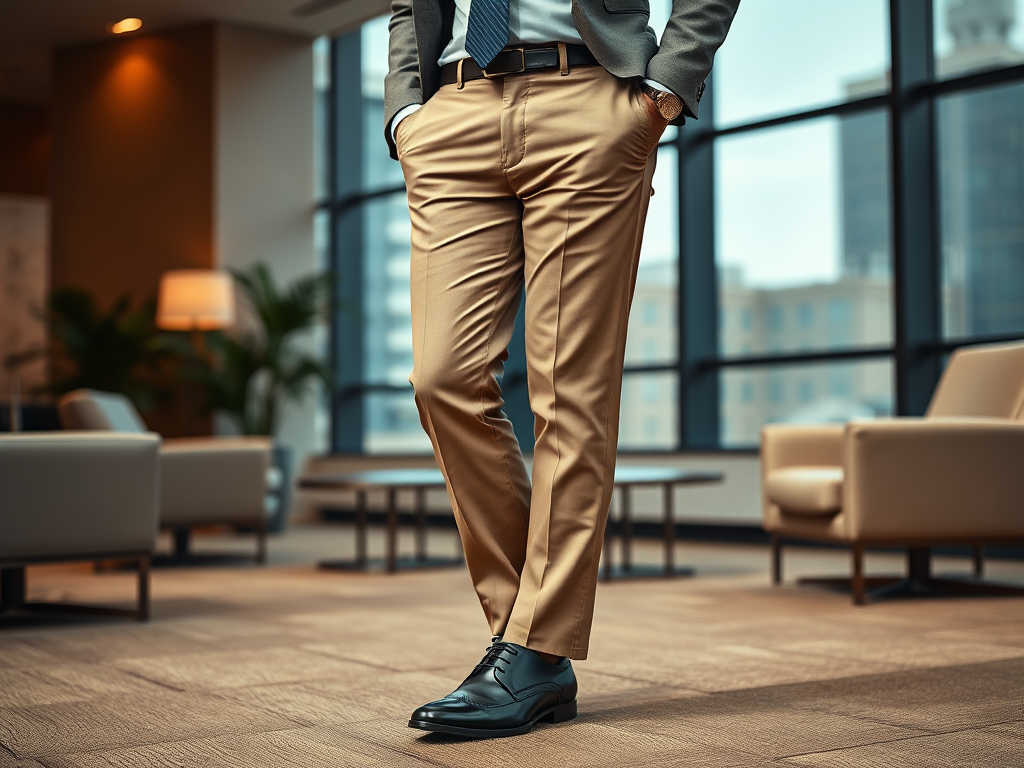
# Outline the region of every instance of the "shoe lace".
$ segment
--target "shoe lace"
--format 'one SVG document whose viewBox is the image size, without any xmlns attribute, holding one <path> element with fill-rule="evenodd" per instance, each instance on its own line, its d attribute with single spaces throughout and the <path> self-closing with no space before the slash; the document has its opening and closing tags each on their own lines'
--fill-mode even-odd
<svg viewBox="0 0 1024 768">
<path fill-rule="evenodd" d="M 509 653 L 513 656 L 519 656 L 518 650 L 510 643 L 495 641 L 488 648 L 481 662 L 477 664 L 470 676 L 471 677 L 489 668 L 494 668 L 503 673 L 507 672 L 501 665 L 502 661 L 507 664 L 511 662 L 511 658 L 504 656 L 505 653 Z"/>
</svg>

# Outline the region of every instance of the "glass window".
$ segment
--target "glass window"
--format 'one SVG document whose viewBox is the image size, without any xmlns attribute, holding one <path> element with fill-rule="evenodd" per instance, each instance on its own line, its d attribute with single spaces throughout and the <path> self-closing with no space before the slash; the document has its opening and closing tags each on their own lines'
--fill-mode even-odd
<svg viewBox="0 0 1024 768">
<path fill-rule="evenodd" d="M 888 0 L 744 0 L 734 20 L 731 30 L 716 59 L 714 71 L 714 121 L 720 126 L 818 107 L 825 104 L 884 92 L 888 89 L 889 45 Z"/>
<path fill-rule="evenodd" d="M 633 449 L 672 449 L 677 447 L 678 437 L 678 376 L 673 372 L 649 374 L 625 374 L 623 381 L 618 444 L 620 448 Z"/>
<path fill-rule="evenodd" d="M 419 453 L 428 453 L 432 450 L 429 439 L 420 424 L 412 389 L 405 392 L 375 392 L 365 395 L 365 426 L 363 438 L 363 450 L 367 453 L 396 453 L 400 454 Z"/>
<path fill-rule="evenodd" d="M 1024 332 L 1024 84 L 1018 84 L 972 91 L 943 98 L 938 104 L 938 122 L 943 282 L 944 332 L 947 338 Z"/>
<path fill-rule="evenodd" d="M 372 190 L 402 185 L 404 181 L 400 165 L 390 158 L 384 135 L 384 80 L 388 65 L 389 16 L 385 15 L 368 22 L 361 27 L 361 46 L 362 68 L 361 89 L 363 101 L 362 119 L 363 123 L 363 189 Z"/>
<path fill-rule="evenodd" d="M 1024 63 L 1024 0 L 934 0 L 935 74 L 940 78 L 950 78 L 981 70 L 1005 67 Z"/>
<path fill-rule="evenodd" d="M 363 305 L 362 318 L 364 345 L 363 375 L 366 382 L 407 385 L 412 365 L 412 341 L 410 295 L 410 224 L 405 192 L 366 201 L 362 206 L 363 228 Z"/>
<path fill-rule="evenodd" d="M 828 307 L 828 316 L 830 325 L 834 327 L 844 327 L 849 321 L 849 301 L 841 298 L 829 300 Z"/>
<path fill-rule="evenodd" d="M 729 357 L 744 353 L 793 352 L 890 343 L 892 337 L 889 238 L 887 120 L 883 111 L 842 118 L 825 118 L 716 140 L 716 247 L 720 309 L 743 318 L 739 326 L 729 325 L 720 336 L 721 353 Z"/>
<path fill-rule="evenodd" d="M 329 182 L 329 164 L 327 160 L 329 151 L 329 122 L 328 117 L 330 110 L 329 100 L 330 76 L 330 38 L 322 36 L 315 39 L 312 46 L 313 60 L 314 106 L 314 155 L 315 173 L 314 180 L 316 201 L 324 200 L 330 195 Z"/>
<path fill-rule="evenodd" d="M 814 392 L 814 382 L 810 379 L 804 379 L 799 382 L 799 401 L 802 403 L 807 403 L 813 400 Z"/>
<path fill-rule="evenodd" d="M 741 388 L 741 401 L 744 403 L 749 403 L 753 401 L 755 395 L 754 390 L 754 384 L 750 381 L 743 381 Z"/>
<path fill-rule="evenodd" d="M 672 9 L 672 0 L 651 0 L 649 4 L 650 10 L 649 25 L 654 30 L 656 37 L 660 40 L 665 28 Z M 663 143 L 673 141 L 678 137 L 678 128 L 675 126 L 668 126 L 659 141 Z"/>
<path fill-rule="evenodd" d="M 821 363 L 751 368 L 726 368 L 720 375 L 721 390 L 729 394 L 723 399 L 721 443 L 725 447 L 744 447 L 758 444 L 760 428 L 766 423 L 777 422 L 807 423 L 844 422 L 851 419 L 890 415 L 892 411 L 892 364 L 887 360 Z"/>
<path fill-rule="evenodd" d="M 805 329 L 813 327 L 814 318 L 814 305 L 809 302 L 801 302 L 797 308 L 797 322 L 799 327 Z"/>
<path fill-rule="evenodd" d="M 673 146 L 663 146 L 658 151 L 658 161 L 653 182 L 655 193 L 650 201 L 628 330 L 625 355 L 626 365 L 665 363 L 675 362 L 677 355 L 678 215 L 678 176 L 677 149 Z"/>
</svg>

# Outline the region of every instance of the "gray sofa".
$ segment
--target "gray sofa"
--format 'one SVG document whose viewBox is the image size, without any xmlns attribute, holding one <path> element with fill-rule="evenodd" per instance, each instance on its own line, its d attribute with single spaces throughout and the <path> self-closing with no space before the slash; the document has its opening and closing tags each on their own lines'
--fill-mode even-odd
<svg viewBox="0 0 1024 768">
<path fill-rule="evenodd" d="M 149 561 L 155 545 L 158 527 L 159 468 L 158 464 L 159 436 L 151 433 L 135 434 L 31 433 L 0 436 L 0 613 L 25 610 L 97 613 L 147 619 L 149 614 Z M 137 608 L 130 610 L 26 601 L 26 565 L 63 561 L 96 561 L 113 559 L 134 561 L 138 564 Z"/>
<path fill-rule="evenodd" d="M 272 442 L 269 438 L 241 437 L 237 438 L 193 438 L 165 439 L 160 449 L 159 462 L 161 476 L 159 510 L 160 527 L 175 532 L 176 557 L 183 559 L 187 552 L 189 534 L 192 528 L 210 525 L 223 525 L 253 529 L 257 536 L 256 562 L 265 563 L 267 517 L 274 511 L 268 502 L 277 498 L 271 493 L 278 473 L 271 467 Z M 58 408 L 62 424 L 66 430 L 105 430 L 123 433 L 142 433 L 146 428 L 131 402 L 121 395 L 82 388 L 60 398 Z"/>
</svg>

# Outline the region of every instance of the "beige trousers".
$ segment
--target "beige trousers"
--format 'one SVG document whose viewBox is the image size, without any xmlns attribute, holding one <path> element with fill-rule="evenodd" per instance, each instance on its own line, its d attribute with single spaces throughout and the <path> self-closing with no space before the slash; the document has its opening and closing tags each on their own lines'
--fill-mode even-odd
<svg viewBox="0 0 1024 768">
<path fill-rule="evenodd" d="M 604 529 L 612 493 L 626 330 L 658 140 L 638 85 L 593 66 L 576 68 L 564 77 L 555 69 L 445 86 L 418 111 L 398 124 L 396 140 L 407 185 L 412 225 L 411 285 L 414 368 L 411 378 L 421 419 L 447 483 L 473 583 L 493 633 L 537 651 L 583 659 L 587 655 Z M 536 416 L 532 479 L 502 405 L 500 379 L 524 285 L 526 354 L 531 408 Z"/>
</svg>

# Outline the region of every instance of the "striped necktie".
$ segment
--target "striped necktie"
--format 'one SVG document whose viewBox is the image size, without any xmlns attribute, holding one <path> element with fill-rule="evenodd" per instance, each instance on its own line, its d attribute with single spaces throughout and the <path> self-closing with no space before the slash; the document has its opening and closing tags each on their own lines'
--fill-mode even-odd
<svg viewBox="0 0 1024 768">
<path fill-rule="evenodd" d="M 509 33 L 509 0 L 472 0 L 468 19 L 466 37 L 466 52 L 484 69 L 508 43 Z"/>
</svg>

